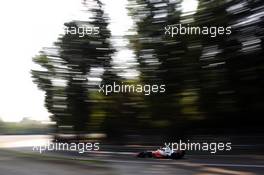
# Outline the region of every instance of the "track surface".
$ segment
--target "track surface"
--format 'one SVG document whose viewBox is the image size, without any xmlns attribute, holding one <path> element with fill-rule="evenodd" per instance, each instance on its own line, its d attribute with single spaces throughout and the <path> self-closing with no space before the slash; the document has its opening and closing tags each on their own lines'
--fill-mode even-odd
<svg viewBox="0 0 264 175">
<path fill-rule="evenodd" d="M 36 154 L 38 153 L 31 154 L 25 153 L 25 148 L 23 151 L 15 150 L 0 150 L 0 175 L 47 175 L 51 174 L 56 175 L 68 175 L 72 174 L 81 175 L 87 174 L 132 175 L 138 174 L 139 175 L 161 174 L 196 175 L 221 175 L 225 174 L 230 175 L 254 175 L 258 174 L 260 175 L 264 174 L 264 161 L 262 156 L 203 156 L 186 156 L 186 158 L 181 160 L 146 159 L 135 158 L 134 156 L 130 155 L 97 154 L 82 155 L 81 157 L 78 153 L 52 153 Z"/>
<path fill-rule="evenodd" d="M 126 153 L 103 151 L 105 152 L 80 154 L 75 152 L 45 152 L 41 154 L 32 151 L 32 147 L 21 147 L 9 148 L 5 147 L 0 149 L 0 175 L 82 175 L 139 175 L 151 175 L 159 174 L 164 175 L 222 175 L 264 175 L 264 156 L 258 155 L 186 155 L 185 159 L 177 160 L 154 159 L 150 158 L 144 159 L 136 158 L 133 153 L 128 152 Z"/>
</svg>

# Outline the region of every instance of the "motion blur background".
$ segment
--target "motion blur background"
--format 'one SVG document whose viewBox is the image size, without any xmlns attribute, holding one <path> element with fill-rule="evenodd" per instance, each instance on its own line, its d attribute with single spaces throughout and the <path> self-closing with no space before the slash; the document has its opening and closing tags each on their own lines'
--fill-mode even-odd
<svg viewBox="0 0 264 175">
<path fill-rule="evenodd" d="M 185 170 L 188 163 L 201 163 L 205 159 L 200 157 L 191 157 L 180 166 L 167 168 L 167 174 L 194 174 L 199 173 L 232 174 L 263 174 L 263 165 L 264 131 L 263 127 L 264 91 L 264 49 L 264 0 L 114 0 L 101 0 L 66 1 L 58 0 L 39 1 L 25 0 L 25 1 L 0 2 L 1 16 L 1 56 L 0 119 L 0 147 L 8 148 L 24 154 L 30 154 L 24 147 L 52 139 L 59 141 L 78 142 L 101 141 L 103 150 L 116 153 L 107 156 L 113 160 L 118 152 L 130 153 L 154 146 L 161 145 L 166 141 L 175 143 L 178 139 L 206 142 L 233 142 L 233 151 L 224 154 L 240 156 L 249 154 L 247 158 L 214 157 L 214 161 L 226 162 L 230 161 L 230 165 L 236 162 L 240 165 L 241 160 L 250 159 L 255 166 L 228 166 L 239 170 L 227 170 L 226 168 L 204 169 L 208 163 L 200 169 Z M 138 93 L 122 93 L 106 95 L 98 92 L 98 84 L 114 84 L 112 82 L 134 84 L 166 84 L 166 93 L 146 95 Z M 205 35 L 178 35 L 172 38 L 165 35 L 164 26 L 178 24 L 203 27 L 232 27 L 232 35 L 219 35 L 213 38 Z M 85 25 L 100 27 L 100 34 L 81 37 L 76 34 L 64 34 L 64 27 L 80 27 Z M 0 166 L 8 175 L 13 170 L 18 173 L 42 174 L 37 168 L 33 173 L 26 170 L 27 165 L 20 167 L 24 172 L 10 168 L 7 161 Z M 113 174 L 136 174 L 132 171 L 123 171 L 128 168 L 127 164 L 116 169 Z M 148 165 L 151 170 L 145 172 L 143 167 L 137 168 L 138 174 L 153 174 L 152 159 Z M 82 170 L 78 173 L 107 173 L 94 167 Z M 16 157 L 20 153 L 12 153 L 1 151 L 2 157 Z M 57 174 L 63 174 L 60 168 L 54 168 Z M 132 169 L 142 163 L 129 164 Z M 121 159 L 126 160 L 133 156 L 129 154 Z M 53 161 L 48 161 L 41 164 L 42 169 L 47 164 Z M 157 167 L 157 172 L 165 168 Z M 172 165 L 164 163 L 164 167 Z M 189 153 L 194 155 L 203 153 Z M 112 164 L 108 168 L 116 167 Z"/>
</svg>

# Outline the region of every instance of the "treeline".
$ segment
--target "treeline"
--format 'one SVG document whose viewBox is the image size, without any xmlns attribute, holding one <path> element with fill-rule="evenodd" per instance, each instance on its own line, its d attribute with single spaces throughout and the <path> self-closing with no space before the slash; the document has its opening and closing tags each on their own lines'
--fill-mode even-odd
<svg viewBox="0 0 264 175">
<path fill-rule="evenodd" d="M 162 134 L 182 136 L 189 133 L 199 133 L 252 131 L 261 130 L 262 116 L 264 106 L 263 75 L 264 71 L 263 50 L 263 19 L 264 5 L 262 1 L 251 0 L 244 2 L 235 0 L 231 1 L 212 1 L 200 0 L 196 14 L 182 14 L 180 7 L 181 1 L 168 1 L 130 0 L 128 8 L 131 15 L 135 22 L 135 35 L 126 37 L 131 41 L 129 47 L 135 52 L 138 65 L 137 70 L 141 74 L 135 79 L 129 79 L 119 76 L 119 70 L 113 67 L 113 56 L 116 51 L 110 43 L 111 34 L 108 28 L 108 18 L 103 9 L 103 4 L 97 0 L 84 2 L 88 12 L 93 15 L 85 21 L 72 21 L 64 24 L 68 27 L 96 26 L 100 28 L 100 33 L 96 35 L 87 35 L 80 37 L 76 34 L 68 33 L 63 35 L 55 42 L 54 47 L 44 49 L 32 60 L 43 68 L 39 70 L 32 70 L 32 78 L 41 90 L 45 91 L 45 106 L 52 115 L 52 120 L 57 122 L 57 133 L 78 133 L 76 134 L 99 132 L 105 133 L 110 137 L 120 137 L 128 135 L 149 135 Z M 154 94 L 147 96 L 136 93 L 122 93 L 106 96 L 98 92 L 98 84 L 120 83 L 124 82 L 134 84 L 166 84 L 166 92 L 162 94 Z M 232 27 L 232 34 L 213 37 L 201 35 L 179 35 L 172 37 L 164 36 L 165 26 L 175 24 L 188 24 L 192 26 L 208 27 L 215 26 Z"/>
<path fill-rule="evenodd" d="M 37 134 L 40 135 L 44 134 L 43 135 L 54 133 L 54 125 L 50 124 L 44 124 L 38 121 L 31 120 L 26 118 L 25 117 L 22 121 L 18 122 L 4 122 L 0 120 L 0 135 L 23 135 L 28 134 L 33 135 Z"/>
</svg>

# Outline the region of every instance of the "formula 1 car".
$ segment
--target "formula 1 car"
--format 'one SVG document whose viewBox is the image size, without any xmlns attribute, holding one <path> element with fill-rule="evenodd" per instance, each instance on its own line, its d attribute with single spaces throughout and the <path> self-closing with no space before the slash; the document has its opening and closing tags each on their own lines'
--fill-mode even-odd
<svg viewBox="0 0 264 175">
<path fill-rule="evenodd" d="M 180 159 L 184 157 L 185 153 L 185 151 L 181 150 L 174 151 L 169 148 L 165 147 L 161 148 L 160 148 L 154 151 L 147 151 L 141 152 L 137 154 L 137 157 L 142 158 L 156 158 L 173 159 Z"/>
</svg>

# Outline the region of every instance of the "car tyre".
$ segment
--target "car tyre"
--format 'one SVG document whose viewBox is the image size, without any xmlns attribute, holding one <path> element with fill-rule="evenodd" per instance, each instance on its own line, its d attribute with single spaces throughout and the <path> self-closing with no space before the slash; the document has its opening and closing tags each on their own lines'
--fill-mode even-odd
<svg viewBox="0 0 264 175">
<path fill-rule="evenodd" d="M 181 152 L 176 152 L 171 154 L 171 158 L 174 159 L 180 159 L 184 157 L 185 153 L 185 151 L 179 151 Z"/>
</svg>

